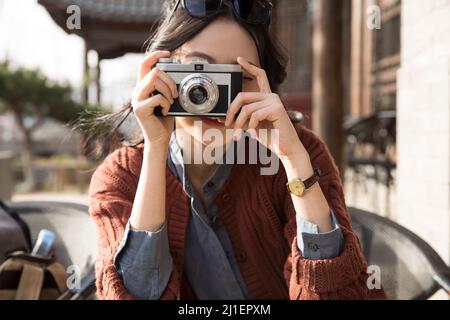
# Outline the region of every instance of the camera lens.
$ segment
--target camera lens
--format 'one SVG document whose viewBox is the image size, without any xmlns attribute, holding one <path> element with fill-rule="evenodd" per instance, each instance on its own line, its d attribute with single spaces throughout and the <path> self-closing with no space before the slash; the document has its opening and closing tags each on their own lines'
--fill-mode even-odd
<svg viewBox="0 0 450 320">
<path fill-rule="evenodd" d="M 189 99 L 195 104 L 200 105 L 206 102 L 208 98 L 208 93 L 206 89 L 202 86 L 196 86 L 192 88 L 189 93 Z"/>
<path fill-rule="evenodd" d="M 193 73 L 185 77 L 180 83 L 180 90 L 179 101 L 181 106 L 186 112 L 197 115 L 206 114 L 212 111 L 217 104 L 219 97 L 219 90 L 217 85 L 207 74 Z"/>
</svg>

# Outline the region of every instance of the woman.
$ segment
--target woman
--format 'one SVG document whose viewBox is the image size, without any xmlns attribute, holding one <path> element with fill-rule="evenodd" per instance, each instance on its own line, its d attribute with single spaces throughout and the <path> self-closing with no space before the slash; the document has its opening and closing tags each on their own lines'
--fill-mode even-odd
<svg viewBox="0 0 450 320">
<path fill-rule="evenodd" d="M 110 155 L 96 171 L 92 179 L 90 191 L 90 210 L 99 232 L 99 256 L 96 266 L 98 296 L 108 299 L 363 299 L 384 297 L 383 289 L 368 290 L 366 266 L 359 243 L 351 228 L 338 171 L 325 145 L 310 130 L 292 125 L 278 95 L 273 92 L 284 79 L 286 61 L 268 34 L 271 4 L 267 1 L 187 1 L 169 1 L 162 21 L 149 43 L 148 54 L 141 63 L 130 106 L 142 132 L 144 142 L 134 147 L 122 148 Z M 210 63 L 239 64 L 243 72 L 243 89 L 229 107 L 226 118 L 172 117 L 166 115 L 178 95 L 175 80 L 155 66 L 159 59 L 169 57 L 185 63 L 195 60 L 206 60 Z M 230 148 L 243 140 L 244 131 L 274 152 L 282 164 L 274 175 L 261 175 L 261 163 L 227 164 L 185 161 L 194 157 L 193 150 L 213 148 L 216 156 L 225 157 Z M 205 139 L 204 132 L 212 129 L 221 132 L 226 138 L 219 142 Z M 275 130 L 279 139 L 266 139 L 261 135 L 262 129 Z M 305 180 L 307 191 L 295 190 Z M 162 117 L 154 114 L 155 108 L 162 108 Z M 224 134 L 227 129 L 233 129 L 233 136 Z"/>
</svg>

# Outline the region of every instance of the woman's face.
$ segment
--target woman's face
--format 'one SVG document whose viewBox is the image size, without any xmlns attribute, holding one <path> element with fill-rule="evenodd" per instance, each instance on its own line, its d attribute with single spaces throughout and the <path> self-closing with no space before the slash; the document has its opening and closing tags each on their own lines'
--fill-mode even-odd
<svg viewBox="0 0 450 320">
<path fill-rule="evenodd" d="M 205 60 L 209 63 L 216 64 L 237 64 L 237 57 L 242 57 L 256 66 L 260 67 L 260 63 L 256 46 L 251 36 L 236 22 L 230 19 L 220 18 L 214 21 L 210 24 L 192 39 L 183 45 L 173 53 L 173 57 L 180 59 L 182 63 L 187 63 L 194 60 Z M 197 141 L 203 144 L 208 144 L 212 142 L 202 140 L 204 130 L 215 128 L 222 131 L 223 143 L 225 146 L 231 139 L 231 135 L 225 135 L 224 118 L 177 117 L 176 122 L 177 128 L 182 128 Z M 243 71 L 243 91 L 246 92 L 258 91 L 258 85 L 257 81 L 254 77 Z M 194 122 L 201 122 L 202 130 L 194 130 Z M 216 140 L 214 144 L 218 143 L 223 144 Z"/>
</svg>

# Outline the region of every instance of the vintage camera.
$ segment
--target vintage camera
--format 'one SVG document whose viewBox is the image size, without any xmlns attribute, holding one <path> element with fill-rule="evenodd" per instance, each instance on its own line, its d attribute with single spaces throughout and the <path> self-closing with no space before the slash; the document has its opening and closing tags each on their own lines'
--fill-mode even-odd
<svg viewBox="0 0 450 320">
<path fill-rule="evenodd" d="M 168 115 L 177 116 L 196 116 L 219 117 L 225 117 L 228 109 L 231 103 L 238 93 L 242 91 L 242 70 L 240 65 L 226 64 L 210 64 L 204 61 L 193 61 L 188 64 L 183 64 L 175 62 L 169 58 L 161 58 L 156 66 L 173 78 L 177 85 L 178 91 L 178 97 L 171 106 Z M 161 115 L 161 108 L 155 108 L 155 115 Z"/>
</svg>

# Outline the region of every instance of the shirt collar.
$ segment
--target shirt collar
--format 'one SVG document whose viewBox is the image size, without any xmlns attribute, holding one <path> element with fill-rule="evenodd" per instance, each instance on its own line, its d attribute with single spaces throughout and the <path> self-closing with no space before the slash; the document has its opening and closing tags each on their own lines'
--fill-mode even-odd
<svg viewBox="0 0 450 320">
<path fill-rule="evenodd" d="M 182 182 L 183 188 L 189 195 L 192 192 L 187 192 L 186 187 L 189 183 L 186 173 L 184 164 L 182 151 L 177 141 L 176 135 L 175 131 L 173 131 L 170 138 L 169 147 L 169 155 L 167 160 L 169 168 L 174 175 Z M 219 165 L 212 175 L 211 178 L 206 181 L 203 188 L 209 188 L 213 191 L 218 191 L 224 185 L 228 178 L 231 172 L 233 165 L 231 164 L 227 164 L 224 157 L 224 163 Z"/>
</svg>

